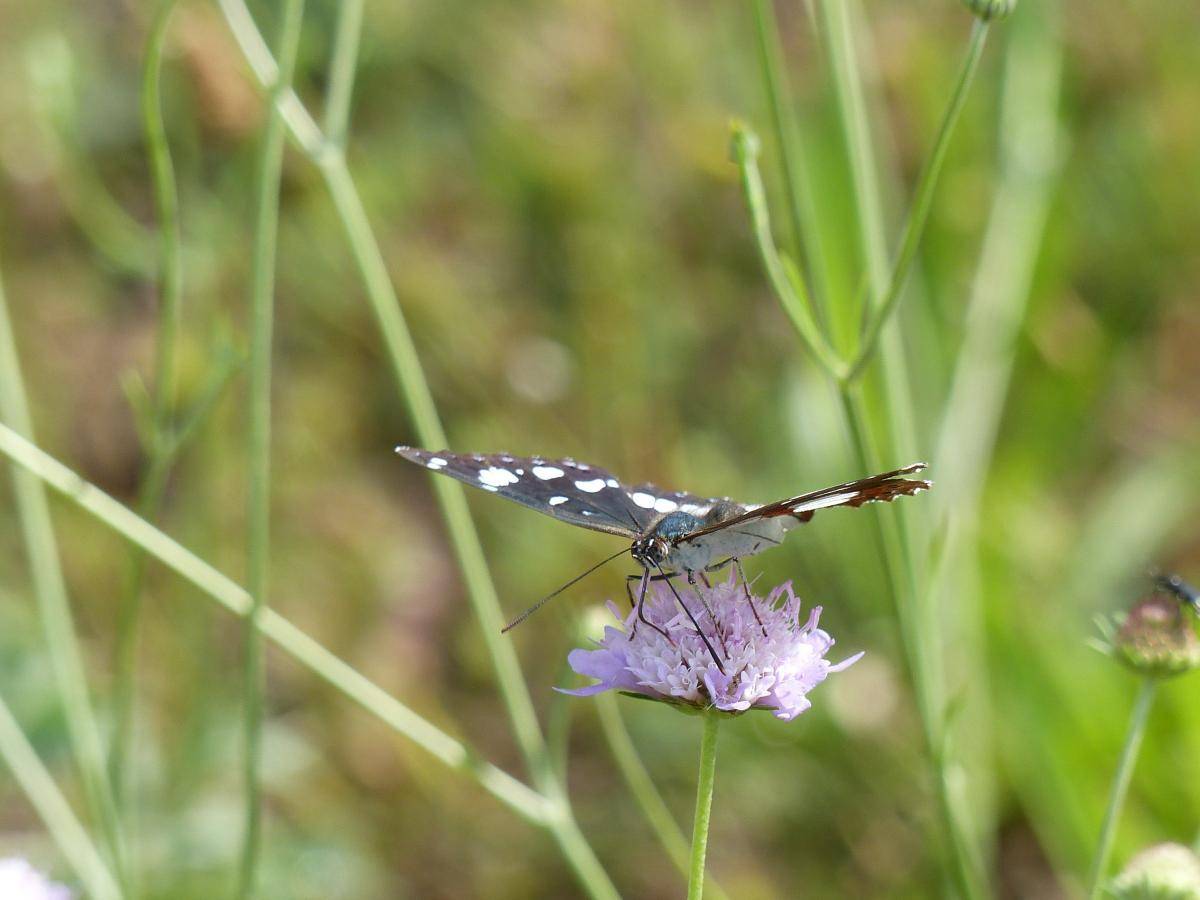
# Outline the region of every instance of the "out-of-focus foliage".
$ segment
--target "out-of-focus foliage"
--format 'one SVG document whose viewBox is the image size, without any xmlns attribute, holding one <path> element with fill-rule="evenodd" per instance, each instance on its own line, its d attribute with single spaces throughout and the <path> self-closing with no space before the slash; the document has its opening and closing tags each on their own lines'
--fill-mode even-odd
<svg viewBox="0 0 1200 900">
<path fill-rule="evenodd" d="M 830 389 L 808 362 L 762 276 L 726 143 L 734 114 L 768 131 L 749 14 L 742 3 L 464 2 L 368 3 L 348 154 L 455 449 L 574 455 L 634 479 L 759 501 L 856 476 Z M 973 595 L 960 598 L 985 638 L 966 685 L 952 667 L 950 693 L 984 701 L 991 742 L 966 760 L 998 883 L 1008 896 L 1056 896 L 1076 888 L 1091 850 L 1133 693 L 1130 675 L 1086 646 L 1094 614 L 1129 602 L 1147 565 L 1200 571 L 1200 240 L 1200 6 L 1102 1 L 1065 8 L 1061 165 L 983 498 Z M 385 687 L 516 774 L 522 768 L 423 473 L 394 458 L 391 446 L 413 439 L 343 235 L 316 171 L 289 155 L 283 185 L 275 381 L 272 605 Z M 123 501 L 132 502 L 144 463 L 121 385 L 129 370 L 150 371 L 155 318 L 152 198 L 136 103 L 149 11 L 141 4 L 0 1 L 0 258 L 42 446 Z M 813 693 L 814 709 L 791 724 L 748 715 L 723 727 L 709 867 L 734 897 L 928 896 L 940 889 L 927 773 L 866 516 L 833 510 L 748 567 L 771 583 L 790 577 L 846 651 L 868 650 L 862 662 Z M 265 880 L 275 897 L 569 897 L 577 888 L 548 837 L 412 748 L 287 660 L 270 654 Z M 150 897 L 211 897 L 229 886 L 239 831 L 240 626 L 193 590 L 150 568 L 137 745 L 140 851 Z M 171 26 L 163 87 L 183 214 L 185 295 L 180 394 L 198 392 L 219 353 L 244 343 L 254 162 L 263 107 L 216 7 L 188 1 Z M 917 280 L 901 311 L 914 355 L 921 448 L 930 455 L 991 203 L 1003 48 L 1037 2 L 997 24 L 938 191 Z M 568 772 L 582 827 L 628 897 L 678 894 L 681 882 L 623 791 L 589 702 L 553 696 L 579 615 L 624 589 L 614 565 L 511 634 L 544 717 L 566 703 L 573 721 Z M 891 223 L 896 223 L 937 125 L 971 22 L 960 2 L 866 2 L 864 47 Z M 238 379 L 171 479 L 164 529 L 235 578 L 244 571 L 245 381 Z M 1200 824 L 1200 685 L 1192 675 L 1162 687 L 1117 844 L 1118 861 L 1150 842 L 1193 842 Z M 846 169 L 821 56 L 802 3 L 778 7 L 825 231 L 824 252 L 834 302 L 860 290 Z M 74 797 L 76 792 L 6 483 L 0 486 L 0 688 Z M 505 606 L 515 613 L 616 546 L 482 494 L 470 497 Z M 126 548 L 98 523 L 59 505 L 56 517 L 95 696 L 104 708 Z M 689 818 L 699 723 L 629 701 L 622 706 L 652 773 L 681 820 Z M 336 4 L 314 0 L 307 11 L 297 90 L 319 110 Z M 0 776 L 0 851 L 56 859 L 20 793 Z M 253 7 L 270 34 L 274 7 Z"/>
</svg>

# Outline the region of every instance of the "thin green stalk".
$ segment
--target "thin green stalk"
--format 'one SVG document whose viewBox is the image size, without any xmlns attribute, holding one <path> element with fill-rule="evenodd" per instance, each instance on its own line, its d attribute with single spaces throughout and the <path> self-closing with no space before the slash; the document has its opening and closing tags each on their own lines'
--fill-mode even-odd
<svg viewBox="0 0 1200 900">
<path fill-rule="evenodd" d="M 840 382 L 845 375 L 846 365 L 830 345 L 818 326 L 812 312 L 813 305 L 801 273 L 796 270 L 796 263 L 787 264 L 778 252 L 771 228 L 769 209 L 758 163 L 760 144 L 758 137 L 744 123 L 734 122 L 732 138 L 732 157 L 739 170 L 757 245 L 772 287 L 799 335 L 815 359 L 833 379 Z M 788 270 L 797 272 L 790 278 Z"/>
<path fill-rule="evenodd" d="M 1110 794 L 1088 880 L 1088 900 L 1097 900 L 1101 895 L 1101 887 L 1108 864 L 1119 818 L 1125 801 L 1135 764 L 1158 685 L 1157 679 L 1148 676 L 1142 683 L 1134 705 L 1125 739 L 1114 775 Z"/>
<path fill-rule="evenodd" d="M 331 145 L 341 148 L 345 146 L 361 31 L 364 0 L 340 0 L 332 55 L 329 70 L 329 86 L 326 99 L 324 122 L 324 136 Z"/>
<path fill-rule="evenodd" d="M 715 776 L 716 752 L 720 715 L 710 712 L 702 716 L 704 722 L 701 742 L 700 757 L 689 869 L 688 900 L 701 900 L 703 893 L 705 863 Z"/>
<path fill-rule="evenodd" d="M 176 401 L 176 348 L 180 326 L 182 298 L 182 241 L 176 181 L 162 113 L 161 92 L 161 66 L 168 25 L 176 0 L 162 0 L 152 24 L 142 70 L 141 115 L 154 192 L 158 229 L 158 275 L 159 303 L 155 369 L 147 470 L 139 487 L 138 511 L 146 518 L 156 519 L 170 472 L 169 461 L 173 415 Z M 144 559 L 135 552 L 128 561 L 124 588 L 118 614 L 114 664 L 114 726 L 109 755 L 109 769 L 118 808 L 123 814 L 126 805 L 128 752 L 132 736 L 137 675 L 137 651 L 143 601 Z"/>
<path fill-rule="evenodd" d="M 690 874 L 690 855 L 686 837 L 655 785 L 632 740 L 621 713 L 617 697 L 610 691 L 595 696 L 596 708 L 605 738 L 618 769 L 651 829 L 674 864 L 685 877 Z M 710 876 L 705 887 L 705 895 L 713 900 L 725 900 L 729 896 Z"/>
<path fill-rule="evenodd" d="M 261 751 L 264 681 L 261 640 L 257 630 L 267 603 L 269 574 L 271 365 L 280 186 L 286 130 L 277 102 L 291 87 L 303 16 L 303 0 L 286 0 L 280 22 L 278 75 L 268 92 L 266 120 L 259 159 L 257 208 L 253 241 L 250 295 L 250 326 L 247 533 L 247 585 L 253 602 L 246 620 L 244 690 L 245 719 L 244 750 L 245 817 L 238 897 L 254 897 L 261 844 Z"/>
<path fill-rule="evenodd" d="M 554 809 L 546 824 L 586 891 L 594 897 L 617 897 L 616 890 L 574 821 L 565 787 L 558 779 L 512 644 L 499 633 L 505 621 L 461 487 L 449 479 L 434 479 L 433 486 L 468 592 L 518 744 L 536 786 Z M 297 143 L 323 175 L 355 258 L 392 367 L 419 440 L 426 446 L 444 447 L 447 442 L 431 393 L 378 244 L 349 171 L 342 148 L 326 140 L 294 93 L 286 92 L 276 100 L 284 120 Z M 219 0 L 230 28 L 262 84 L 274 83 L 268 77 L 277 67 L 242 0 Z M 344 63 L 353 71 L 352 58 Z"/>
<path fill-rule="evenodd" d="M 268 607 L 258 624 L 261 633 L 305 667 L 401 735 L 409 739 L 450 768 L 473 778 L 484 788 L 529 821 L 545 826 L 556 811 L 549 802 L 534 790 L 481 758 L 474 750 L 420 716 Z M 0 424 L 0 451 L 37 482 L 46 484 L 156 559 L 236 615 L 247 617 L 253 604 L 247 591 L 150 523 L 84 479 L 7 426 Z"/>
<path fill-rule="evenodd" d="M 808 261 L 808 270 L 814 278 L 814 315 L 818 322 L 828 328 L 827 316 L 822 304 L 828 300 L 828 286 L 822 282 L 824 268 L 820 228 L 806 228 L 804 224 L 814 222 L 817 217 L 806 175 L 800 135 L 796 126 L 773 0 L 754 0 L 754 11 L 759 57 L 763 83 L 780 152 L 796 257 Z"/>
<path fill-rule="evenodd" d="M 881 332 L 891 316 L 907 282 L 925 228 L 952 134 L 958 121 L 981 57 L 989 27 L 982 19 L 976 18 L 967 50 L 949 103 L 945 111 L 933 146 L 917 184 L 913 204 L 904 227 L 900 248 L 886 289 L 878 306 L 864 310 L 866 324 L 858 351 L 846 375 L 846 380 L 853 380 L 861 375 L 872 356 Z"/>
<path fill-rule="evenodd" d="M 0 755 L 90 896 L 95 900 L 119 900 L 123 895 L 109 868 L 33 748 L 4 700 L 0 696 Z"/>
<path fill-rule="evenodd" d="M 82 655 L 77 638 L 48 503 L 41 482 L 30 473 L 13 468 L 14 493 L 41 622 L 71 744 L 92 819 L 101 830 L 113 870 L 122 882 L 125 876 L 125 853 L 111 785 L 107 776 L 103 744 L 89 693 Z M 32 434 L 32 424 L 14 336 L 3 290 L 0 283 L 0 419 L 12 426 L 0 425 L 15 437 Z"/>
</svg>

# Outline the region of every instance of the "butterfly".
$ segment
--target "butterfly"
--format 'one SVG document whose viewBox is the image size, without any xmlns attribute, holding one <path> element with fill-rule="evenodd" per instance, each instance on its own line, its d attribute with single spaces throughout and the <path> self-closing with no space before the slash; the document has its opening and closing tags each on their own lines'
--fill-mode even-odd
<svg viewBox="0 0 1200 900">
<path fill-rule="evenodd" d="M 670 579 L 683 574 L 693 584 L 697 576 L 706 581 L 706 574 L 732 564 L 746 585 L 741 559 L 781 544 L 788 529 L 809 521 L 817 510 L 840 506 L 858 507 L 868 502 L 887 501 L 931 488 L 929 481 L 903 477 L 926 468 L 920 463 L 762 505 L 741 503 L 725 498 L 703 497 L 685 492 L 669 492 L 649 483 L 627 485 L 604 469 L 567 458 L 518 457 L 507 454 L 460 454 L 398 445 L 396 452 L 403 458 L 428 469 L 514 501 L 569 524 L 629 539 L 630 546 L 603 560 L 534 605 L 502 630 L 509 631 L 549 600 L 602 565 L 628 552 L 643 569 L 642 575 L 628 575 L 627 590 L 641 622 L 661 632 L 641 611 L 649 581 L 663 580 L 675 591 Z M 690 611 L 676 592 L 676 598 L 695 626 L 720 669 L 722 664 Z M 640 594 L 635 602 L 630 584 L 640 582 Z M 747 584 L 746 593 L 754 610 Z"/>
</svg>

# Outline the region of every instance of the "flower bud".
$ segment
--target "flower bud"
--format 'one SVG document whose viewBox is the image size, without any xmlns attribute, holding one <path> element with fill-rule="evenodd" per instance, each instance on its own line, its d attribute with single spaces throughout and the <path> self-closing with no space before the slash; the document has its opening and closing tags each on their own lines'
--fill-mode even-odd
<svg viewBox="0 0 1200 900">
<path fill-rule="evenodd" d="M 1165 843 L 1148 848 L 1135 856 L 1121 873 L 1110 883 L 1109 893 L 1118 900 L 1149 900 L 1153 898 L 1171 899 L 1200 897 L 1200 859 L 1188 848 L 1179 844 Z"/>
<path fill-rule="evenodd" d="M 965 5 L 979 18 L 984 21 L 989 21 L 1006 17 L 1016 7 L 1016 0 L 964 0 Z"/>
<path fill-rule="evenodd" d="M 1114 637 L 1112 644 L 1116 656 L 1139 672 L 1158 677 L 1166 677 L 1182 673 L 1200 666 L 1200 641 L 1197 637 L 1190 617 L 1175 597 L 1156 592 L 1138 602 L 1130 611 Z"/>
</svg>

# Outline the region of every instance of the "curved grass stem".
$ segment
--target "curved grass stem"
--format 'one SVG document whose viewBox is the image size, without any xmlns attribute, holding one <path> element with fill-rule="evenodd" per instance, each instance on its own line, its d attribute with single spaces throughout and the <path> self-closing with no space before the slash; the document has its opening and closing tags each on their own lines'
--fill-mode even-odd
<svg viewBox="0 0 1200 900">
<path fill-rule="evenodd" d="M 438 728 L 343 661 L 283 617 L 267 607 L 257 625 L 264 636 L 306 668 L 401 735 L 410 740 L 452 769 L 466 774 L 524 818 L 545 827 L 556 813 L 545 797 L 483 759 L 467 745 Z M 137 514 L 85 480 L 12 429 L 0 423 L 0 451 L 36 483 L 40 480 L 170 569 L 238 617 L 248 616 L 252 603 L 249 592 Z"/>
<path fill-rule="evenodd" d="M 770 215 L 758 162 L 761 141 L 744 123 L 734 122 L 732 128 L 732 157 L 739 170 L 743 191 L 750 215 L 756 242 L 769 280 L 780 302 L 809 351 L 830 377 L 839 382 L 845 378 L 846 366 L 821 331 L 813 314 L 813 303 L 797 263 L 780 255 L 771 228 Z"/>
<path fill-rule="evenodd" d="M 155 367 L 149 426 L 145 450 L 149 462 L 141 480 L 137 509 L 148 519 L 156 519 L 167 483 L 173 451 L 172 423 L 176 401 L 176 354 L 181 316 L 183 282 L 181 229 L 176 180 L 162 112 L 161 93 L 161 71 L 166 35 L 176 0 L 163 0 L 154 17 L 143 62 L 140 107 L 158 225 L 158 307 Z M 109 754 L 109 769 L 119 813 L 126 816 L 128 753 L 132 739 L 137 673 L 137 652 L 143 603 L 144 559 L 136 550 L 129 557 L 118 616 L 114 656 L 113 729 Z"/>
</svg>

